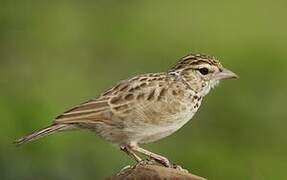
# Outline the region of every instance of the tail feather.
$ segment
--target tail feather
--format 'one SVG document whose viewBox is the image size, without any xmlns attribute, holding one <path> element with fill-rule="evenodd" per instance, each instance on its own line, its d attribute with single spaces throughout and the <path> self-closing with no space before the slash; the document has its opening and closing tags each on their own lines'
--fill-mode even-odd
<svg viewBox="0 0 287 180">
<path fill-rule="evenodd" d="M 71 125 L 65 124 L 54 124 L 52 125 L 47 127 L 36 131 L 32 133 L 27 135 L 20 138 L 15 141 L 15 144 L 20 145 L 25 144 L 27 143 L 43 137 L 51 134 L 58 131 L 66 129 L 66 128 Z"/>
</svg>

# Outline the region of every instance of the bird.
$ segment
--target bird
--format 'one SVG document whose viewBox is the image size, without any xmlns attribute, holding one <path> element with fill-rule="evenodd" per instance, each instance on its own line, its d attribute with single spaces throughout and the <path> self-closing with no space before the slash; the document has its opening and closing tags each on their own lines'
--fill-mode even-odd
<svg viewBox="0 0 287 180">
<path fill-rule="evenodd" d="M 142 148 L 141 145 L 157 141 L 166 137 L 174 133 L 191 120 L 201 105 L 203 99 L 212 89 L 218 85 L 220 81 L 227 79 L 235 79 L 239 77 L 233 72 L 225 68 L 216 57 L 203 54 L 191 53 L 181 58 L 180 58 L 174 66 L 165 72 L 143 74 L 120 82 L 97 97 L 83 103 L 57 116 L 49 126 L 17 139 L 14 143 L 21 145 L 54 133 L 75 130 L 87 130 L 95 133 L 104 139 L 117 146 L 129 156 L 137 162 L 143 161 L 141 156 L 145 156 L 153 160 L 166 167 L 174 167 L 169 159 L 163 156 Z"/>
</svg>

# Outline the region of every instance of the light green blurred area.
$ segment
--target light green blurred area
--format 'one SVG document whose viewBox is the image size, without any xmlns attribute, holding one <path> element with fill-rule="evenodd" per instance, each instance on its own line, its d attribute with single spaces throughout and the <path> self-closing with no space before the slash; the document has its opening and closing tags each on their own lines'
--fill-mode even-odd
<svg viewBox="0 0 287 180">
<path fill-rule="evenodd" d="M 210 54 L 219 57 L 224 65 L 241 76 L 240 81 L 226 81 L 208 95 L 202 107 L 192 122 L 173 135 L 161 141 L 144 146 L 148 149 L 166 156 L 176 163 L 180 164 L 194 173 L 213 180 L 221 179 L 246 180 L 269 180 L 286 179 L 287 158 L 286 154 L 287 150 L 286 132 L 287 120 L 286 106 L 287 98 L 287 32 L 287 1 L 279 0 L 243 0 L 239 1 L 217 0 L 184 0 L 174 1 L 170 0 L 120 1 L 113 0 L 75 1 L 34 1 L 0 0 L 0 110 L 1 116 L 0 133 L 0 179 L 44 179 L 67 179 L 71 180 L 84 179 L 100 179 L 116 173 L 125 166 L 133 163 L 129 158 L 113 146 L 91 133 L 79 132 L 56 134 L 17 149 L 12 143 L 14 139 L 31 131 L 48 125 L 55 116 L 71 107 L 98 95 L 118 81 L 139 74 L 149 72 L 165 71 L 175 63 L 177 59 L 191 52 L 198 52 Z"/>
</svg>

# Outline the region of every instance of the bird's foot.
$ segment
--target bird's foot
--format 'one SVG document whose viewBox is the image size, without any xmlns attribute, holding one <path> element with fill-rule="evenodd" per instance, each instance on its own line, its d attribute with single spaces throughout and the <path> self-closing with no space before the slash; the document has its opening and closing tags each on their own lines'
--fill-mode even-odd
<svg viewBox="0 0 287 180">
<path fill-rule="evenodd" d="M 164 166 L 169 168 L 173 168 L 173 164 L 166 158 L 162 156 L 158 156 L 152 157 L 151 155 L 150 159 L 151 158 L 158 163 Z"/>
<path fill-rule="evenodd" d="M 126 166 L 120 170 L 120 171 L 117 175 L 119 176 L 125 174 L 129 171 L 133 169 L 133 166 L 129 165 Z"/>
<path fill-rule="evenodd" d="M 144 159 L 146 160 L 142 160 L 136 164 L 136 166 L 140 166 L 151 165 L 155 165 L 156 163 L 156 161 L 152 159 Z"/>
<path fill-rule="evenodd" d="M 189 173 L 188 170 L 187 170 L 180 166 L 173 163 L 172 163 L 166 159 L 166 161 L 160 161 L 159 163 L 159 161 L 152 158 L 148 159 L 146 159 L 139 162 L 134 166 L 134 168 L 140 166 L 150 165 L 154 165 L 159 164 L 166 167 L 171 168 L 187 173 Z"/>
</svg>

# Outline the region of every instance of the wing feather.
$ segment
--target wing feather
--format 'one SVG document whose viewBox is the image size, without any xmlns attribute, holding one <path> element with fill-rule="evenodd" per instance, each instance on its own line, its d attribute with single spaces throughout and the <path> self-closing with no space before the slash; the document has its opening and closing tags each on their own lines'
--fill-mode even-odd
<svg viewBox="0 0 287 180">
<path fill-rule="evenodd" d="M 99 99 L 100 100 L 96 99 L 97 100 L 91 100 L 80 105 L 76 107 L 65 112 L 59 116 L 55 119 L 55 123 L 72 123 L 81 122 L 84 120 L 95 121 L 102 120 L 106 117 L 104 115 L 109 113 L 111 110 L 110 106 L 107 99 L 103 100 Z"/>
<path fill-rule="evenodd" d="M 65 112 L 59 116 L 55 119 L 55 123 L 81 123 L 86 122 L 91 123 L 119 121 L 117 120 L 121 118 L 114 118 L 117 117 L 121 117 L 130 115 L 135 114 L 144 121 L 148 121 L 148 119 L 154 114 L 160 112 L 156 112 L 154 106 L 161 105 L 162 100 L 164 102 L 167 95 L 166 91 L 167 91 L 169 84 L 171 80 L 167 77 L 166 73 L 157 73 L 153 74 L 151 73 L 131 78 L 133 79 L 121 81 L 118 85 L 110 89 L 103 94 L 97 99 L 93 99 Z"/>
</svg>

